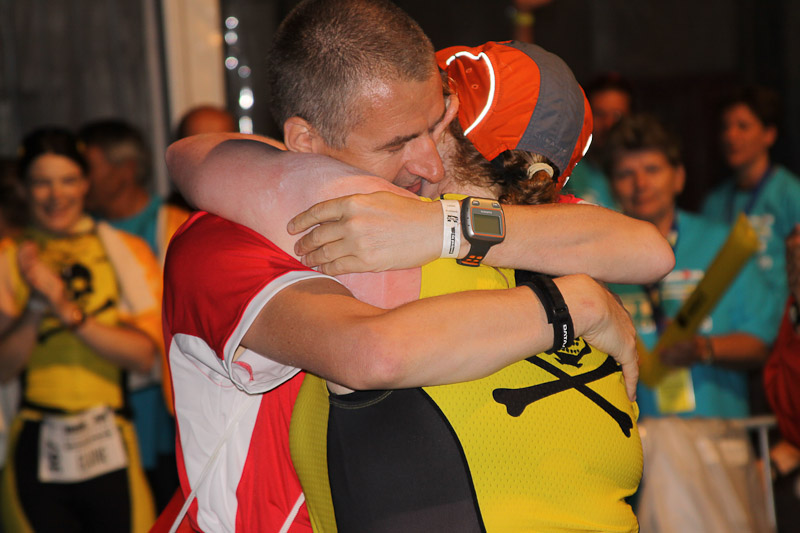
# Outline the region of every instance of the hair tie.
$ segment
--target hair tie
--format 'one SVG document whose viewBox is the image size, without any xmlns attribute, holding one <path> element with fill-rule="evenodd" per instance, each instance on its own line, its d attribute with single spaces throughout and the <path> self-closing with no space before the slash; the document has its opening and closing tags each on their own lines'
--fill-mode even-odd
<svg viewBox="0 0 800 533">
<path fill-rule="evenodd" d="M 554 171 L 551 165 L 543 162 L 538 162 L 536 163 L 532 163 L 527 169 L 527 173 L 529 177 L 533 177 L 538 171 L 543 170 L 548 174 L 551 179 L 554 175 Z"/>
</svg>

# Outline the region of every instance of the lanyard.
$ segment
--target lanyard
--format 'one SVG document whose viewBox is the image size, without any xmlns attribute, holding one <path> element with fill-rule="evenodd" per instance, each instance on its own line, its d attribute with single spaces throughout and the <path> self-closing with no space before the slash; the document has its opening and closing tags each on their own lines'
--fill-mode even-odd
<svg viewBox="0 0 800 533">
<path fill-rule="evenodd" d="M 667 317 L 663 307 L 662 294 L 662 281 L 642 285 L 642 289 L 650 304 L 652 317 L 659 337 L 667 327 Z M 674 254 L 677 245 L 678 235 L 677 221 L 678 213 L 674 212 L 671 228 L 668 234 L 667 239 L 671 246 Z"/>
<path fill-rule="evenodd" d="M 774 168 L 771 164 L 762 175 L 757 184 L 751 191 L 747 203 L 742 211 L 745 215 L 749 215 L 765 186 L 772 176 Z M 734 186 L 727 208 L 727 218 L 730 223 L 733 224 L 736 213 L 734 213 L 734 208 L 736 189 Z"/>
</svg>

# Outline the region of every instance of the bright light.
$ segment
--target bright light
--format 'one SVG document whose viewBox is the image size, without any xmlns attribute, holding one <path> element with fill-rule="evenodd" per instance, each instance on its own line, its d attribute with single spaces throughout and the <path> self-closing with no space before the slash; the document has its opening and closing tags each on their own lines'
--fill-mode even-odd
<svg viewBox="0 0 800 533">
<path fill-rule="evenodd" d="M 251 117 L 247 116 L 242 116 L 239 120 L 239 129 L 240 133 L 251 134 L 253 133 L 253 123 Z"/>
<path fill-rule="evenodd" d="M 238 18 L 232 16 L 227 18 L 226 17 L 225 24 L 226 28 L 230 29 L 234 29 L 238 26 L 239 22 Z"/>
<path fill-rule="evenodd" d="M 225 42 L 229 45 L 235 45 L 238 40 L 238 34 L 234 31 L 227 31 L 224 36 Z"/>
<path fill-rule="evenodd" d="M 253 106 L 254 102 L 254 96 L 252 91 L 249 87 L 245 87 L 240 90 L 239 103 L 240 108 L 247 110 Z"/>
<path fill-rule="evenodd" d="M 591 144 L 593 136 L 593 134 L 590 134 L 585 147 L 583 150 L 582 156 L 585 156 Z"/>
<path fill-rule="evenodd" d="M 239 63 L 238 59 L 236 57 L 230 56 L 225 59 L 225 65 L 228 70 L 232 70 L 236 69 Z"/>
</svg>

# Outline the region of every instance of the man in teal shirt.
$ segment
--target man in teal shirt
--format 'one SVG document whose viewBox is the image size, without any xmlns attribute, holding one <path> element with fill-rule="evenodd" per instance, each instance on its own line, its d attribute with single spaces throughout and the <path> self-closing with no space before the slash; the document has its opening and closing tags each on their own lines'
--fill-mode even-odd
<svg viewBox="0 0 800 533">
<path fill-rule="evenodd" d="M 654 118 L 646 116 L 635 116 L 622 119 L 609 135 L 607 167 L 612 189 L 624 214 L 653 223 L 672 244 L 676 260 L 675 269 L 659 282 L 650 286 L 630 285 L 611 285 L 611 289 L 618 294 L 632 316 L 639 335 L 648 349 L 653 349 L 660 334 L 704 275 L 706 270 L 727 238 L 729 228 L 675 208 L 675 198 L 683 190 L 685 175 L 677 143 Z M 658 391 L 640 383 L 637 393 L 642 417 L 675 414 L 682 416 L 743 417 L 748 416 L 747 378 L 744 370 L 760 366 L 766 358 L 768 345 L 775 333 L 777 324 L 772 324 L 761 312 L 767 289 L 762 285 L 751 260 L 745 267 L 692 339 L 669 346 L 659 355 L 666 366 L 688 368 L 690 377 L 683 383 L 691 402 L 681 408 L 660 403 Z"/>
</svg>

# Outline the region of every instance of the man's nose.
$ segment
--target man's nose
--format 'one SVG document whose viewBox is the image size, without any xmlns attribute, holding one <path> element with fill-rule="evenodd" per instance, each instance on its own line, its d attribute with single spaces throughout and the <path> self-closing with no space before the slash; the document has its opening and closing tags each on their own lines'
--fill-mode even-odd
<svg viewBox="0 0 800 533">
<path fill-rule="evenodd" d="M 444 175 L 444 169 L 442 161 L 433 138 L 429 135 L 417 138 L 414 152 L 406 165 L 406 170 L 411 173 L 420 177 L 432 183 L 437 183 L 443 179 Z"/>
<path fill-rule="evenodd" d="M 634 175 L 634 184 L 636 188 L 640 190 L 647 186 L 647 177 L 645 172 L 636 172 Z"/>
</svg>

